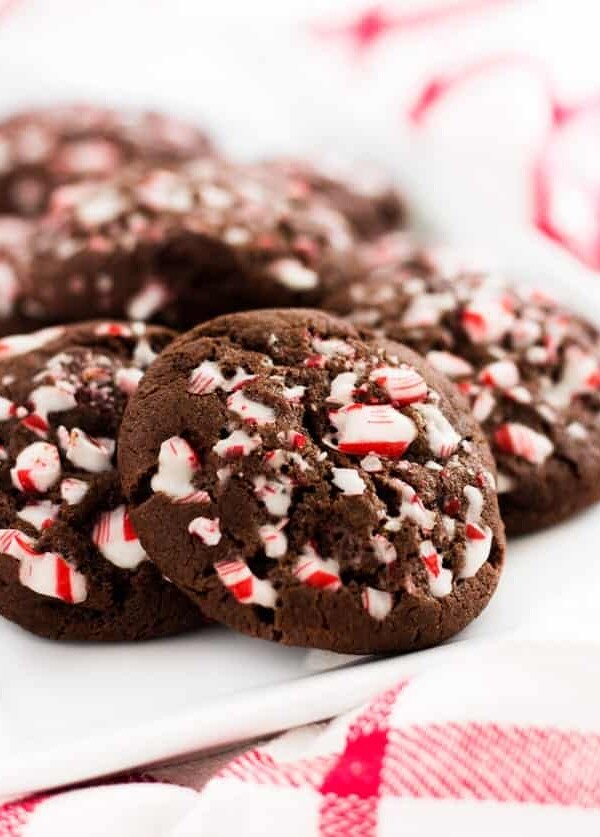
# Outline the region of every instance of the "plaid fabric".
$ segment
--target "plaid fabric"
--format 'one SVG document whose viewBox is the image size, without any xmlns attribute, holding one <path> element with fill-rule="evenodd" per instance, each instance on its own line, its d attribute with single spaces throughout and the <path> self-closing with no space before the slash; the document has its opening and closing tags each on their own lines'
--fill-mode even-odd
<svg viewBox="0 0 600 837">
<path fill-rule="evenodd" d="M 390 837 L 394 835 L 433 835 L 441 828 L 458 835 L 529 835 L 535 831 L 570 832 L 581 837 L 599 833 L 600 818 L 600 646 L 580 644 L 566 646 L 538 643 L 522 646 L 516 642 L 499 645 L 483 659 L 468 650 L 461 662 L 439 667 L 389 689 L 365 706 L 324 726 L 300 729 L 243 753 L 221 766 L 201 792 L 165 783 L 99 786 L 12 803 L 0 810 L 0 837 L 33 837 L 50 835 L 95 837 L 110 830 L 111 837 L 223 837 L 240 834 L 276 837 Z M 198 787 L 196 776 L 204 768 L 200 764 L 150 772 L 148 778 L 177 780 Z"/>
</svg>

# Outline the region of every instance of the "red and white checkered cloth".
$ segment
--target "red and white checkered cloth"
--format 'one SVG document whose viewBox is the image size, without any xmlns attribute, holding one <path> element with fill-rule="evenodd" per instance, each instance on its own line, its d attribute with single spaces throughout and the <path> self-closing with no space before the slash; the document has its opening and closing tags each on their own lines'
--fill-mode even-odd
<svg viewBox="0 0 600 837">
<path fill-rule="evenodd" d="M 383 693 L 368 704 L 324 727 L 302 728 L 241 755 L 220 769 L 200 792 L 164 782 L 108 785 L 35 798 L 0 810 L 0 837 L 146 837 L 227 837 L 240 834 L 258 837 L 383 837 L 437 834 L 439 830 L 464 836 L 552 834 L 598 835 L 600 828 L 600 646 L 596 644 L 513 643 L 494 645 L 485 652 L 466 651 L 462 661 L 430 670 Z"/>
</svg>

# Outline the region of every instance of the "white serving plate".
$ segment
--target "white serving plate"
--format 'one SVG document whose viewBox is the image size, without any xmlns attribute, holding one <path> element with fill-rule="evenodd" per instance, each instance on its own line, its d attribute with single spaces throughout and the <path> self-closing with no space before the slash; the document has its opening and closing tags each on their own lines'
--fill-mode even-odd
<svg viewBox="0 0 600 837">
<path fill-rule="evenodd" d="M 600 508 L 592 509 L 549 531 L 511 541 L 507 566 L 497 594 L 483 615 L 454 641 L 440 648 L 384 661 L 286 648 L 234 634 L 216 626 L 189 636 L 136 645 L 58 644 L 33 637 L 0 619 L 0 798 L 48 787 L 76 782 L 130 768 L 229 745 L 293 726 L 326 718 L 356 705 L 399 677 L 461 652 L 465 644 L 484 643 L 500 638 L 595 638 L 600 627 L 597 601 L 600 594 L 600 577 L 593 554 L 600 539 Z M 538 260 L 556 292 L 578 308 L 600 311 L 600 290 L 588 274 L 533 236 L 527 244 L 519 243 L 523 273 L 533 275 Z"/>
</svg>

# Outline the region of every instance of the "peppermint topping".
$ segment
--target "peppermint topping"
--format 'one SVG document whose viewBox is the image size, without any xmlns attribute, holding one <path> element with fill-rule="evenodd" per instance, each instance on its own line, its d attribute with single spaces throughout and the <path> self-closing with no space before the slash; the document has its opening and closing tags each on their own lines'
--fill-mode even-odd
<svg viewBox="0 0 600 837">
<path fill-rule="evenodd" d="M 371 543 L 377 560 L 384 564 L 392 564 L 397 558 L 397 552 L 394 546 L 384 535 L 376 534 L 371 539 Z"/>
<path fill-rule="evenodd" d="M 290 477 L 282 474 L 276 478 L 270 479 L 263 475 L 259 475 L 253 478 L 254 489 L 256 495 L 264 504 L 270 514 L 276 517 L 283 517 L 288 513 L 292 497 L 293 483 Z"/>
<path fill-rule="evenodd" d="M 212 449 L 218 456 L 228 458 L 236 458 L 242 456 L 247 456 L 262 445 L 261 437 L 257 435 L 250 435 L 243 430 L 234 430 L 230 435 L 215 444 Z"/>
<path fill-rule="evenodd" d="M 332 381 L 330 388 L 330 394 L 327 400 L 333 403 L 343 405 L 351 403 L 354 398 L 356 384 L 358 376 L 355 372 L 346 372 L 338 374 Z"/>
<path fill-rule="evenodd" d="M 39 532 L 51 526 L 57 518 L 60 506 L 48 500 L 43 500 L 30 503 L 23 507 L 18 513 L 18 518 L 28 523 L 32 526 Z"/>
<path fill-rule="evenodd" d="M 426 356 L 427 361 L 438 371 L 450 378 L 459 378 L 471 375 L 473 374 L 473 366 L 466 360 L 454 354 L 444 351 L 429 351 Z"/>
<path fill-rule="evenodd" d="M 317 287 L 319 283 L 319 278 L 317 273 L 313 270 L 306 267 L 300 262 L 296 260 L 287 258 L 281 259 L 273 263 L 270 268 L 270 273 L 278 282 L 294 291 L 308 291 Z"/>
<path fill-rule="evenodd" d="M 161 444 L 158 462 L 158 470 L 151 480 L 151 488 L 154 493 L 160 492 L 180 503 L 205 503 L 211 501 L 207 491 L 197 490 L 192 481 L 194 475 L 200 468 L 198 457 L 189 444 L 182 437 L 172 437 Z"/>
<path fill-rule="evenodd" d="M 27 493 L 45 493 L 60 479 L 61 467 L 59 454 L 56 446 L 43 442 L 35 442 L 22 450 L 16 458 L 15 466 L 10 471 L 12 483 L 18 490 Z"/>
<path fill-rule="evenodd" d="M 389 614 L 393 605 L 393 596 L 388 592 L 378 590 L 371 587 L 366 587 L 361 594 L 361 600 L 364 608 L 370 616 L 378 621 L 384 620 Z"/>
<path fill-rule="evenodd" d="M 423 377 L 410 366 L 404 365 L 399 367 L 379 367 L 370 373 L 370 380 L 374 381 L 386 391 L 392 403 L 396 405 L 406 405 L 427 399 L 428 389 Z"/>
<path fill-rule="evenodd" d="M 5 337 L 0 339 L 0 359 L 4 359 L 14 357 L 41 348 L 48 343 L 60 337 L 65 330 L 61 327 L 51 327 L 25 335 L 16 335 Z"/>
<path fill-rule="evenodd" d="M 147 557 L 145 551 L 141 545 L 131 522 L 128 510 L 123 504 L 116 508 L 100 515 L 92 531 L 92 540 L 104 557 L 117 567 L 130 570 L 136 569 Z"/>
<path fill-rule="evenodd" d="M 451 571 L 442 565 L 442 557 L 435 547 L 431 540 L 426 540 L 421 543 L 419 548 L 420 556 L 426 568 L 430 590 L 433 596 L 440 598 L 450 594 L 452 591 L 453 580 Z"/>
<path fill-rule="evenodd" d="M 355 357 L 355 349 L 342 339 L 336 338 L 323 339 L 319 337 L 313 337 L 312 344 L 315 352 L 328 358 L 339 357 Z"/>
<path fill-rule="evenodd" d="M 89 489 L 89 484 L 79 479 L 71 478 L 65 478 L 60 485 L 60 494 L 62 499 L 69 505 L 77 505 L 83 500 Z"/>
<path fill-rule="evenodd" d="M 480 383 L 496 388 L 505 389 L 516 386 L 519 382 L 520 376 L 518 368 L 513 361 L 503 360 L 489 364 L 483 368 L 479 374 L 478 379 Z"/>
<path fill-rule="evenodd" d="M 544 393 L 545 400 L 555 408 L 567 407 L 576 396 L 595 391 L 600 388 L 600 367 L 598 358 L 589 353 L 583 351 L 578 347 L 573 345 L 568 347 L 565 352 L 565 363 L 561 379 L 557 384 L 547 389 Z"/>
<path fill-rule="evenodd" d="M 410 519 L 420 527 L 423 532 L 428 533 L 432 531 L 435 524 L 436 515 L 434 511 L 427 509 L 413 487 L 400 480 L 396 479 L 393 482 L 394 487 L 398 489 L 402 498 L 400 509 L 400 520 Z"/>
<path fill-rule="evenodd" d="M 499 342 L 509 332 L 514 320 L 512 311 L 506 299 L 482 296 L 481 298 L 471 300 L 463 309 L 461 320 L 462 327 L 472 342 L 476 344 L 487 344 Z"/>
<path fill-rule="evenodd" d="M 253 380 L 256 376 L 248 373 L 243 369 L 238 367 L 233 377 L 226 379 L 223 374 L 218 364 L 211 361 L 203 361 L 199 366 L 194 369 L 190 375 L 189 381 L 188 392 L 198 395 L 207 395 L 220 389 L 226 392 L 232 392 L 248 381 Z"/>
<path fill-rule="evenodd" d="M 219 518 L 212 519 L 200 516 L 193 519 L 188 526 L 188 532 L 192 535 L 196 536 L 207 546 L 216 546 L 221 540 L 222 535 L 219 524 Z"/>
<path fill-rule="evenodd" d="M 287 519 L 283 519 L 277 525 L 267 524 L 259 527 L 258 532 L 260 538 L 263 543 L 266 556 L 275 559 L 283 557 L 286 554 L 288 545 L 287 538 L 283 531 L 284 528 L 287 523 Z"/>
<path fill-rule="evenodd" d="M 359 455 L 372 453 L 393 458 L 400 458 L 417 436 L 417 429 L 413 421 L 390 405 L 375 405 L 351 404 L 334 413 L 329 414 L 330 419 L 339 432 L 338 448 L 341 452 Z"/>
<path fill-rule="evenodd" d="M 339 576 L 339 563 L 332 559 L 324 560 L 319 556 L 315 548 L 310 544 L 306 544 L 300 556 L 294 566 L 293 575 L 306 585 L 328 591 L 337 591 L 341 586 L 341 580 Z"/>
<path fill-rule="evenodd" d="M 351 496 L 362 495 L 366 490 L 366 485 L 364 481 L 360 476 L 357 470 L 350 468 L 333 468 L 333 477 L 332 481 L 334 485 L 340 489 L 344 495 Z"/>
<path fill-rule="evenodd" d="M 496 399 L 488 389 L 483 389 L 476 397 L 472 407 L 473 417 L 480 423 L 484 423 L 491 415 L 497 403 Z"/>
<path fill-rule="evenodd" d="M 408 329 L 428 327 L 437 325 L 445 312 L 452 310 L 455 306 L 455 301 L 452 293 L 432 293 L 415 296 L 403 316 L 401 322 L 404 327 Z"/>
<path fill-rule="evenodd" d="M 434 456 L 441 458 L 448 458 L 455 452 L 461 439 L 439 408 L 431 404 L 416 404 L 414 408 L 424 418 L 426 430 L 427 439 Z"/>
<path fill-rule="evenodd" d="M 241 417 L 244 422 L 261 426 L 275 422 L 276 418 L 275 410 L 268 406 L 255 401 L 245 395 L 243 391 L 238 389 L 227 398 L 227 408 Z"/>
<path fill-rule="evenodd" d="M 509 453 L 522 458 L 534 465 L 542 465 L 554 450 L 554 446 L 548 437 L 523 424 L 514 422 L 501 425 L 494 433 L 494 441 L 498 449 L 505 453 Z"/>
<path fill-rule="evenodd" d="M 462 490 L 468 504 L 465 523 L 466 544 L 464 562 L 459 574 L 459 578 L 468 578 L 474 576 L 487 560 L 490 553 L 493 537 L 491 529 L 480 522 L 484 500 L 482 492 L 474 486 L 467 486 Z"/>
<path fill-rule="evenodd" d="M 72 462 L 75 466 L 91 473 L 100 473 L 111 470 L 115 444 L 114 440 L 102 438 L 93 438 L 79 428 L 74 428 L 70 432 L 61 426 L 57 432 L 58 438 L 68 460 Z"/>
<path fill-rule="evenodd" d="M 126 311 L 128 319 L 135 320 L 148 320 L 160 311 L 169 300 L 170 294 L 164 282 L 154 279 L 149 281 L 129 300 Z"/>
<path fill-rule="evenodd" d="M 36 593 L 61 600 L 71 604 L 79 604 L 87 599 L 87 586 L 85 577 L 71 566 L 60 554 L 47 552 L 41 553 L 35 550 L 34 545 L 35 541 L 17 529 L 0 529 L 0 553 L 7 555 L 19 561 L 19 579 L 21 584 Z"/>
<path fill-rule="evenodd" d="M 277 595 L 275 590 L 269 581 L 257 578 L 243 561 L 236 559 L 215 562 L 214 568 L 220 580 L 239 603 L 244 604 L 252 604 L 271 609 L 275 607 Z"/>
</svg>

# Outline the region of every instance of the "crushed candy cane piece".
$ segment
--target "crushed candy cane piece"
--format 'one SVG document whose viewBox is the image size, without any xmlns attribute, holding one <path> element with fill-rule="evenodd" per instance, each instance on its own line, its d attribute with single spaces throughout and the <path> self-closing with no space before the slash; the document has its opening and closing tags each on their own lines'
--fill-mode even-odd
<svg viewBox="0 0 600 837">
<path fill-rule="evenodd" d="M 217 546 L 221 540 L 222 536 L 220 528 L 220 522 L 219 518 L 210 519 L 210 518 L 200 516 L 195 518 L 189 523 L 188 528 L 189 533 L 198 537 L 207 546 Z"/>
<path fill-rule="evenodd" d="M 141 562 L 148 558 L 138 538 L 125 505 L 121 505 L 113 509 L 102 513 L 98 518 L 92 531 L 92 540 L 104 557 L 114 565 L 122 569 L 132 570 L 137 568 Z"/>
</svg>

